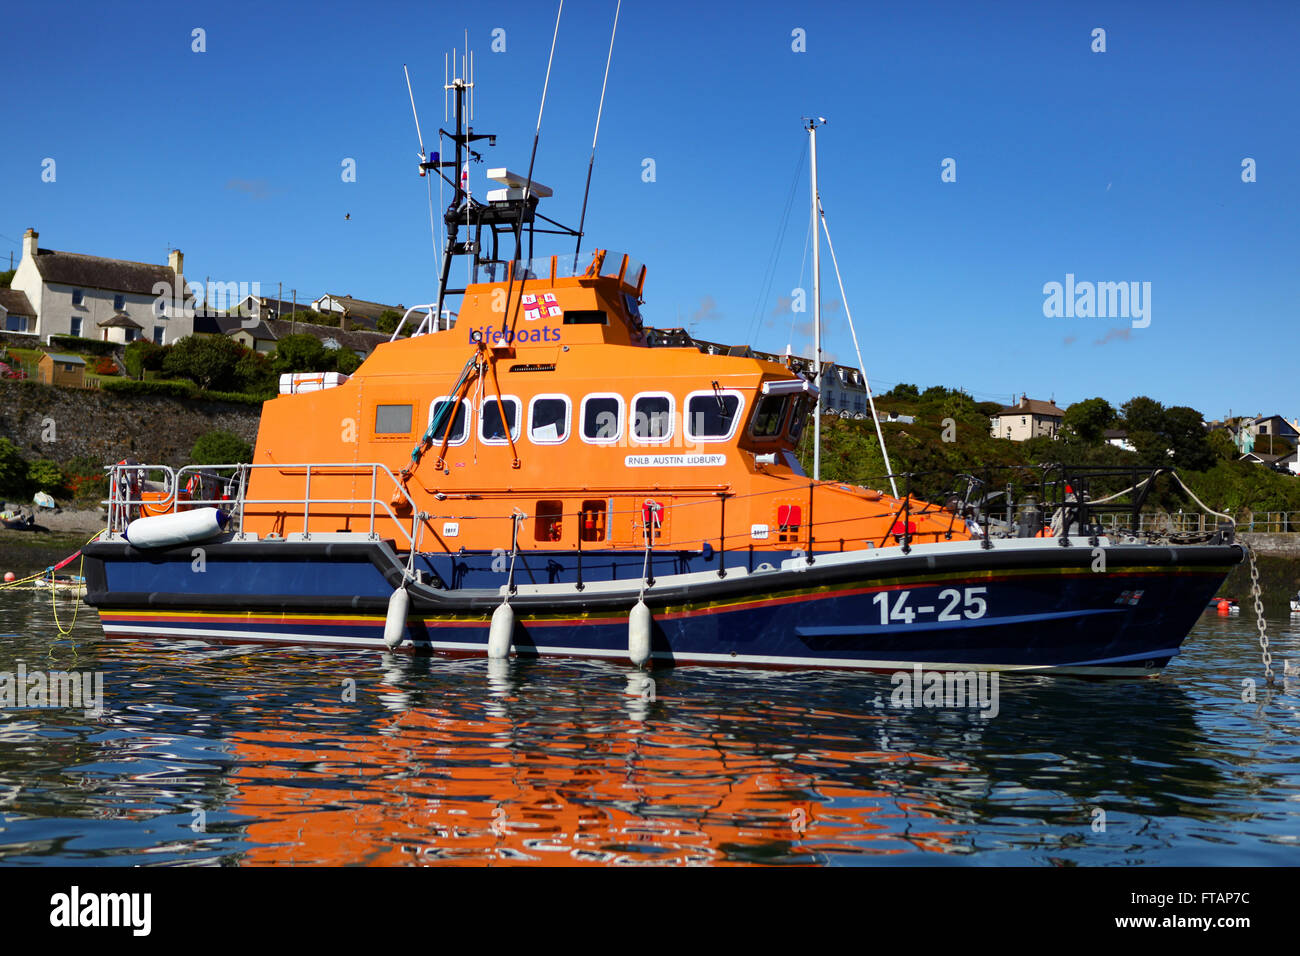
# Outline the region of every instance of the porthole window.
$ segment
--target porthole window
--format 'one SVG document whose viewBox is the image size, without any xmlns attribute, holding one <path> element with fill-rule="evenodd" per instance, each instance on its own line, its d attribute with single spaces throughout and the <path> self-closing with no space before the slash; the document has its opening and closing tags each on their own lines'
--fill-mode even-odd
<svg viewBox="0 0 1300 956">
<path fill-rule="evenodd" d="M 687 396 L 686 406 L 685 433 L 689 441 L 715 442 L 724 441 L 732 437 L 739 423 L 744 403 L 741 393 L 731 390 L 717 391 L 711 389 L 693 392 Z"/>
<path fill-rule="evenodd" d="M 631 433 L 635 441 L 649 443 L 663 443 L 671 438 L 673 431 L 673 399 L 670 394 L 661 392 L 640 393 L 634 398 L 630 417 Z"/>
<path fill-rule="evenodd" d="M 622 424 L 624 403 L 620 395 L 609 393 L 598 393 L 585 396 L 581 407 L 581 432 L 583 440 L 588 443 L 601 444 L 617 442 L 622 432 Z"/>
<path fill-rule="evenodd" d="M 492 395 L 484 395 L 480 409 L 479 421 L 481 441 L 488 444 L 507 444 L 507 428 L 509 432 L 509 440 L 518 440 L 520 427 L 520 400 L 513 396 L 501 396 L 499 403 L 497 397 Z M 504 422 L 502 416 L 504 410 Z"/>
<path fill-rule="evenodd" d="M 571 406 L 569 398 L 563 395 L 539 395 L 531 399 L 529 413 L 529 440 L 536 444 L 559 444 L 567 440 L 570 428 Z"/>
<path fill-rule="evenodd" d="M 434 443 L 439 445 L 447 432 L 448 424 L 447 418 L 451 416 L 450 404 L 452 400 L 450 396 L 442 396 L 431 403 L 429 413 L 429 426 L 436 426 L 433 436 Z M 469 399 L 462 399 L 454 415 L 454 420 L 450 422 L 449 446 L 464 444 L 469 438 L 468 422 L 470 410 Z M 439 415 L 443 416 L 440 421 L 435 421 Z"/>
</svg>

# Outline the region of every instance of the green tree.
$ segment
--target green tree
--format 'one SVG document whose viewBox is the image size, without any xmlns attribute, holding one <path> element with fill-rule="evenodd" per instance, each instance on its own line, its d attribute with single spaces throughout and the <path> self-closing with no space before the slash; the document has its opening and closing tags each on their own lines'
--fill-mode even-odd
<svg viewBox="0 0 1300 956">
<path fill-rule="evenodd" d="M 0 288 L 10 288 L 12 280 L 16 272 L 16 268 L 0 271 Z"/>
<path fill-rule="evenodd" d="M 66 478 L 58 464 L 48 459 L 36 459 L 29 464 L 27 470 L 27 478 L 29 486 L 48 493 L 62 492 L 66 490 Z"/>
<path fill-rule="evenodd" d="M 131 378 L 139 380 L 143 378 L 145 371 L 161 371 L 171 346 L 163 346 L 146 339 L 141 339 L 128 344 L 124 350 L 123 361 Z"/>
<path fill-rule="evenodd" d="M 920 394 L 916 386 L 912 384 L 903 383 L 895 385 L 888 393 L 881 397 L 888 398 L 910 400 L 915 400 L 919 398 Z"/>
<path fill-rule="evenodd" d="M 0 437 L 0 494 L 7 494 L 17 497 L 25 494 L 28 471 L 28 466 L 17 446 L 7 438 Z"/>
<path fill-rule="evenodd" d="M 284 336 L 278 342 L 277 347 L 270 359 L 270 366 L 276 374 L 299 372 L 318 372 L 334 370 L 334 360 L 316 337 L 305 333 Z"/>
<path fill-rule="evenodd" d="M 1193 408 L 1182 406 L 1173 406 L 1164 411 L 1164 434 L 1168 441 L 1168 447 L 1173 450 L 1173 462 L 1177 467 L 1197 471 L 1207 470 L 1215 464 L 1215 453 L 1208 440 L 1201 413 Z"/>
<path fill-rule="evenodd" d="M 384 310 L 380 315 L 376 321 L 376 330 L 381 333 L 392 334 L 396 329 L 402 317 L 401 314 L 394 310 Z M 409 335 L 409 325 L 405 332 Z"/>
<path fill-rule="evenodd" d="M 173 344 L 164 359 L 163 370 L 169 376 L 190 379 L 204 389 L 233 390 L 235 369 L 246 348 L 225 336 L 187 336 Z"/>
<path fill-rule="evenodd" d="M 361 365 L 361 359 L 351 350 L 344 348 L 325 351 L 332 353 L 333 370 L 349 375 L 356 371 Z"/>
<path fill-rule="evenodd" d="M 191 452 L 191 462 L 200 465 L 214 465 L 247 463 L 251 461 L 253 450 L 251 446 L 238 436 L 228 431 L 218 429 L 207 432 L 196 440 Z"/>
<path fill-rule="evenodd" d="M 1131 399 L 1122 406 L 1123 418 L 1128 432 L 1149 432 L 1158 433 L 1164 431 L 1164 408 L 1162 404 L 1145 396 L 1138 396 Z"/>
<path fill-rule="evenodd" d="M 1066 410 L 1063 419 L 1063 431 L 1086 443 L 1097 443 L 1101 441 L 1105 431 L 1115 419 L 1115 409 L 1100 396 L 1071 404 Z"/>
<path fill-rule="evenodd" d="M 274 394 L 276 390 L 277 380 L 271 361 L 267 356 L 247 349 L 236 364 L 233 375 L 236 390 L 254 395 L 265 395 Z"/>
</svg>

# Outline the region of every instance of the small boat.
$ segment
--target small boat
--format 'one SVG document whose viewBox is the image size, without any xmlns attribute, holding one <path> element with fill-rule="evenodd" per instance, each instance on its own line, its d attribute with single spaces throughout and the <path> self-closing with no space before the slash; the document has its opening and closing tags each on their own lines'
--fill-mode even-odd
<svg viewBox="0 0 1300 956">
<path fill-rule="evenodd" d="M 1300 591 L 1295 596 L 1290 599 L 1290 609 L 1292 613 L 1300 614 Z"/>
<path fill-rule="evenodd" d="M 1136 515 L 1163 468 L 1130 487 L 1133 533 L 1104 534 L 1089 491 L 1133 473 L 1053 465 L 1014 474 L 1023 501 L 1033 494 L 1033 515 L 1012 508 L 1007 474 L 975 465 L 951 476 L 926 476 L 929 498 L 915 490 L 923 476 L 883 474 L 875 488 L 820 478 L 820 339 L 811 367 L 744 349 L 718 355 L 668 339 L 644 324 L 647 266 L 607 247 L 581 253 L 582 234 L 536 212 L 549 188 L 502 167 L 487 172 L 500 186 L 481 199 L 468 190 L 468 160 L 495 137 L 466 126 L 466 79 L 452 80 L 454 158 L 421 152 L 420 175 L 439 175 L 451 189 L 437 301 L 407 310 L 390 342 L 379 345 L 351 376 L 281 381 L 281 394 L 265 403 L 251 464 L 176 468 L 123 462 L 109 467 L 108 534 L 84 548 L 88 597 L 107 635 L 479 655 L 599 657 L 640 665 L 681 663 L 858 669 L 1017 670 L 1104 676 L 1149 676 L 1168 663 L 1243 551 L 1227 525 L 1197 543 L 1137 533 Z M 566 251 L 533 258 L 534 232 L 574 243 Z M 227 482 L 220 499 L 195 477 L 215 472 Z M 817 214 L 816 125 L 811 121 L 813 211 Z M 453 289 L 452 261 L 464 258 L 468 279 Z M 811 476 L 797 457 L 805 443 L 813 446 Z"/>
</svg>

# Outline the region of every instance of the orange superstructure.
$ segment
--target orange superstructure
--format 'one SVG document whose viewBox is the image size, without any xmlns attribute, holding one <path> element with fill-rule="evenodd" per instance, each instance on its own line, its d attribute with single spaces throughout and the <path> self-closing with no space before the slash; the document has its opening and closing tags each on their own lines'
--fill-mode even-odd
<svg viewBox="0 0 1300 956">
<path fill-rule="evenodd" d="M 249 489 L 249 501 L 289 502 L 304 497 L 306 468 L 276 463 L 320 463 L 311 479 L 312 510 L 307 518 L 291 505 L 247 506 L 243 530 L 264 535 L 369 530 L 373 462 L 386 466 L 406 493 L 377 481 L 374 495 L 389 496 L 392 516 L 381 517 L 376 533 L 398 538 L 413 510 L 427 516 L 415 522 L 423 551 L 510 548 L 515 516 L 519 514 L 519 550 L 643 548 L 649 527 L 655 549 L 849 550 L 890 544 L 907 529 L 915 542 L 968 538 L 965 523 L 951 513 L 901 501 L 865 488 L 807 479 L 794 454 L 815 402 L 815 390 L 783 364 L 755 358 L 703 354 L 695 348 L 650 348 L 638 313 L 646 270 L 625 256 L 600 251 L 578 275 L 560 276 L 552 257 L 549 274 L 468 286 L 454 327 L 380 345 L 349 380 L 334 388 L 280 396 L 264 406 Z"/>
</svg>

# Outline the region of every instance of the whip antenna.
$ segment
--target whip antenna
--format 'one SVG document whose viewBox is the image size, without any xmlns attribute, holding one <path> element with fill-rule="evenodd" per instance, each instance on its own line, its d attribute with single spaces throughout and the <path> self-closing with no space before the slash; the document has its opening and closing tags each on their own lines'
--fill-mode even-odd
<svg viewBox="0 0 1300 956">
<path fill-rule="evenodd" d="M 535 135 L 531 153 L 527 179 L 519 209 L 519 216 L 515 230 L 518 257 L 522 257 L 522 228 L 524 215 L 531 193 L 532 179 L 542 120 L 553 60 L 554 53 L 563 6 L 563 0 L 560 0 L 544 84 Z M 506 333 L 506 324 L 514 282 L 515 269 L 511 268 L 502 326 L 502 333 Z"/>
<path fill-rule="evenodd" d="M 603 82 L 593 138 L 592 149 L 587 176 L 575 250 L 574 267 L 576 271 L 585 221 L 585 213 L 587 205 L 598 135 L 610 66 L 612 59 L 612 52 L 622 0 L 618 0 L 607 58 L 607 63 Z"/>
<path fill-rule="evenodd" d="M 416 127 L 420 150 L 420 162 L 423 163 L 427 161 L 427 155 L 425 151 L 419 122 L 408 69 L 405 63 L 403 68 L 411 104 Z M 421 176 L 425 172 L 421 169 Z"/>
</svg>

